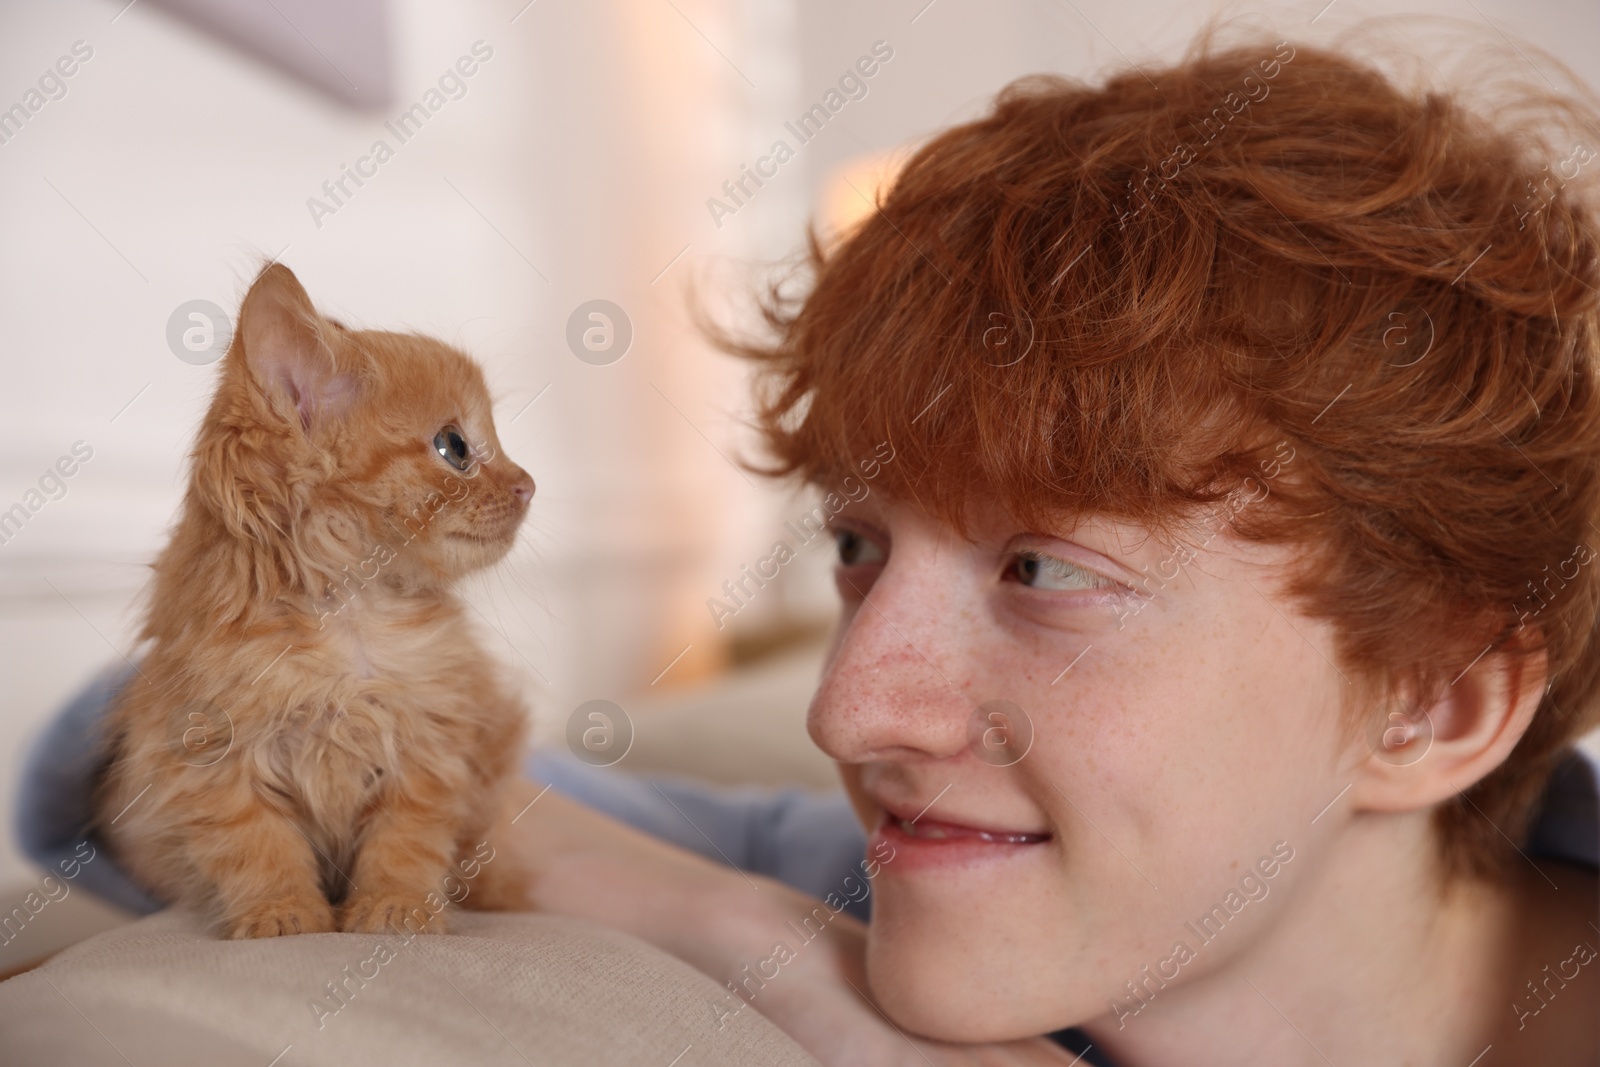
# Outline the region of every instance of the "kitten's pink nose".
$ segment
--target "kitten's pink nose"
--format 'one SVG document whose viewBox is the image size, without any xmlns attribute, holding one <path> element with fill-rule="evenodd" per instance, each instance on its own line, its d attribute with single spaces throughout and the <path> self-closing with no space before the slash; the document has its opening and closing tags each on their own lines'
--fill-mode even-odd
<svg viewBox="0 0 1600 1067">
<path fill-rule="evenodd" d="M 535 492 L 535 483 L 531 476 L 524 471 L 512 484 L 511 491 L 525 505 L 530 502 Z"/>
</svg>

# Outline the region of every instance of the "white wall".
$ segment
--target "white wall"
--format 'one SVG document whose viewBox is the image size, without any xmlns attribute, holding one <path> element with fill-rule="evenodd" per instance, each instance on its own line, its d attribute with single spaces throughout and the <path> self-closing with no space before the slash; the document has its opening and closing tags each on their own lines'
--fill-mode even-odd
<svg viewBox="0 0 1600 1067">
<path fill-rule="evenodd" d="M 83 674 L 129 647 L 135 594 L 178 501 L 184 453 L 211 387 L 213 369 L 181 363 L 165 346 L 166 318 L 179 303 L 202 296 L 230 309 L 263 256 L 280 253 L 326 310 L 355 323 L 438 332 L 488 364 L 504 443 L 540 484 L 525 543 L 513 560 L 470 584 L 507 658 L 527 671 L 547 725 L 585 699 L 644 689 L 683 647 L 693 647 L 659 686 L 711 669 L 720 649 L 704 603 L 798 506 L 724 461 L 750 438 L 740 429 L 744 370 L 708 351 L 687 326 L 684 284 L 697 277 L 713 302 L 753 277 L 752 264 L 794 251 L 828 174 L 846 161 L 914 139 L 970 114 L 1011 77 L 1042 68 L 1080 74 L 1175 51 L 1207 12 L 1168 0 L 850 3 L 845 0 L 559 0 L 397 4 L 396 106 L 376 114 L 355 113 L 143 3 L 121 12 L 122 0 L 0 4 L 0 107 L 9 106 L 78 39 L 94 48 L 62 99 L 50 102 L 0 152 L 0 509 L 10 506 L 77 439 L 94 447 L 94 457 L 0 554 L 0 814 L 8 814 L 22 745 Z M 896 49 L 863 98 L 849 106 L 738 213 L 716 227 L 704 203 L 881 38 Z M 452 101 L 336 214 L 315 226 L 304 201 L 385 133 L 381 127 L 481 38 L 495 53 Z M 1429 8 L 1494 25 L 1549 48 L 1600 84 L 1600 8 L 1585 1 L 1462 0 Z M 634 349 L 617 365 L 589 367 L 565 348 L 565 319 L 578 303 L 600 296 L 622 304 L 635 322 Z M 1282 32 L 1313 41 L 1350 25 L 1358 6 L 1339 0 L 1309 26 L 1324 4 L 1272 5 Z M 0 845 L 0 881 L 21 871 L 9 842 Z M 818 583 L 799 602 L 825 603 Z"/>
</svg>

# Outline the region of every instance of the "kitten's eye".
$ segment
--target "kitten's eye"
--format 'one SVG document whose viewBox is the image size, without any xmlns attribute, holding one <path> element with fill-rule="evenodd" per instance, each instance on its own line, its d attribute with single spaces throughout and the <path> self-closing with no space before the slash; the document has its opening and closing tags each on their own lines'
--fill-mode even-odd
<svg viewBox="0 0 1600 1067">
<path fill-rule="evenodd" d="M 470 464 L 470 454 L 467 442 L 457 427 L 453 425 L 447 425 L 434 437 L 433 444 L 439 454 L 456 469 L 463 471 L 467 470 Z"/>
<path fill-rule="evenodd" d="M 849 528 L 840 528 L 833 531 L 839 555 L 840 566 L 850 567 L 880 563 L 886 558 L 884 552 L 875 543 Z"/>
<path fill-rule="evenodd" d="M 1039 553 L 1021 552 L 1009 570 L 1019 583 L 1034 588 L 1051 591 L 1099 589 L 1114 586 L 1114 582 L 1060 558 Z"/>
</svg>

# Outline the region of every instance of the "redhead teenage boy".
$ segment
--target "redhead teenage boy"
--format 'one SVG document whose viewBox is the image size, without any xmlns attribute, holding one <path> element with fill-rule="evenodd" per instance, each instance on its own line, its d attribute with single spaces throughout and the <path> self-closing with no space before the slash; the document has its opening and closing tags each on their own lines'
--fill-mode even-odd
<svg viewBox="0 0 1600 1067">
<path fill-rule="evenodd" d="M 561 790 L 497 833 L 533 867 L 529 904 L 629 929 L 724 981 L 738 1002 L 771 1017 L 828 1064 L 945 1063 L 1592 1065 L 1600 1048 L 1596 771 L 1574 742 L 1595 724 L 1600 691 L 1600 388 L 1600 240 L 1589 190 L 1597 116 L 1572 99 L 1526 93 L 1486 116 L 1457 94 L 1412 88 L 1347 55 L 1271 40 L 1226 49 L 1201 42 L 1184 61 L 1086 83 L 1039 76 L 1008 87 L 985 116 L 936 135 L 909 160 L 869 220 L 813 257 L 805 299 L 771 304 L 772 340 L 735 346 L 763 369 L 758 401 L 774 470 L 827 485 L 883 440 L 895 449 L 868 496 L 833 517 L 843 614 L 809 718 L 811 736 L 840 764 L 849 802 L 662 787 L 537 756 L 529 772 Z M 43 860 L 76 842 L 69 786 L 55 785 L 71 730 L 93 725 L 105 694 L 91 689 L 39 749 L 25 800 L 29 847 Z M 996 759 L 986 732 L 994 726 L 1029 740 Z M 871 887 L 857 902 L 827 897 L 851 873 Z M 821 908 L 830 920 L 804 941 L 792 925 Z M 996 352 L 997 321 L 1030 343 Z"/>
</svg>

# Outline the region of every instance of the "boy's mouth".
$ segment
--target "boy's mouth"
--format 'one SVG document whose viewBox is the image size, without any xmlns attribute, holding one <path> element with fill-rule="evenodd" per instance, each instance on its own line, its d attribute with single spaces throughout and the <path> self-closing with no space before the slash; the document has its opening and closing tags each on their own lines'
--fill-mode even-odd
<svg viewBox="0 0 1600 1067">
<path fill-rule="evenodd" d="M 903 835 L 925 841 L 943 841 L 972 840 L 1000 844 L 1031 844 L 1050 840 L 1051 834 L 1017 831 L 993 830 L 923 817 L 915 821 L 889 816 L 889 820 Z"/>
<path fill-rule="evenodd" d="M 1043 843 L 1054 836 L 1047 830 L 1023 829 L 932 817 L 926 810 L 910 815 L 884 805 L 881 829 L 920 842 L 969 842 L 1014 845 Z"/>
</svg>

